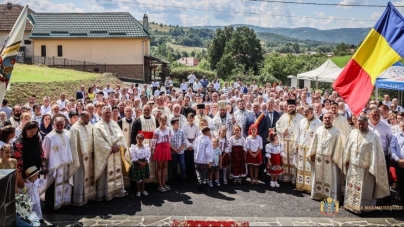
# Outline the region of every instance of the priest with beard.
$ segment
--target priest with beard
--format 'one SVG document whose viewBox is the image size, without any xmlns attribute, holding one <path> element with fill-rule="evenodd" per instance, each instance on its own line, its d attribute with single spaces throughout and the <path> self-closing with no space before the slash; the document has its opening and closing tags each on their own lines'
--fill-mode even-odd
<svg viewBox="0 0 404 227">
<path fill-rule="evenodd" d="M 203 119 L 205 119 L 207 121 L 208 125 L 209 128 L 213 128 L 213 126 L 212 119 L 206 115 L 205 114 L 205 104 L 197 104 L 197 115 L 195 115 L 195 120 L 194 122 L 200 129 L 203 128 L 201 124 L 203 123 Z"/>
<path fill-rule="evenodd" d="M 70 141 L 70 145 L 73 156 L 78 158 L 79 167 L 73 176 L 73 180 L 74 186 L 73 190 L 72 203 L 75 206 L 82 206 L 86 204 L 88 200 L 95 199 L 96 195 L 96 188 L 95 184 L 93 162 L 94 164 L 93 155 L 94 150 L 93 137 L 93 126 L 90 122 L 90 114 L 84 110 L 80 115 L 80 119 L 72 126 L 69 132 Z"/>
<path fill-rule="evenodd" d="M 304 109 L 305 118 L 300 121 L 298 127 L 298 132 L 296 136 L 296 140 L 295 145 L 296 152 L 294 155 L 294 164 L 297 170 L 296 177 L 296 187 L 298 191 L 305 191 L 310 194 L 312 189 L 311 182 L 311 166 L 309 162 L 306 158 L 310 146 L 312 142 L 317 129 L 323 124 L 319 119 L 314 116 L 313 108 L 306 106 Z"/>
<path fill-rule="evenodd" d="M 132 128 L 131 137 L 131 144 L 132 144 L 136 145 L 137 141 L 136 140 L 136 136 L 140 133 L 144 135 L 144 139 L 143 144 L 146 145 L 151 145 L 151 141 L 153 137 L 154 132 L 157 127 L 159 127 L 159 123 L 154 116 L 151 115 L 151 108 L 148 104 L 143 107 L 143 114 L 135 120 Z M 151 157 L 149 164 L 150 173 L 150 177 L 144 182 L 148 183 L 155 182 L 156 180 L 156 162 Z M 153 155 L 153 150 L 152 153 Z"/>
<path fill-rule="evenodd" d="M 227 105 L 226 101 L 220 100 L 218 103 L 219 112 L 214 116 L 213 121 L 213 132 L 216 137 L 220 136 L 219 135 L 220 129 L 223 126 L 225 126 L 227 130 L 226 134 L 226 138 L 228 142 L 233 134 L 233 124 L 235 123 L 235 119 L 232 116 L 227 110 Z"/>
<path fill-rule="evenodd" d="M 286 157 L 283 158 L 284 168 L 284 174 L 280 176 L 280 181 L 287 182 L 292 182 L 292 184 L 295 184 L 296 170 L 295 166 L 293 164 L 293 153 L 294 155 L 293 147 L 295 143 L 296 136 L 298 132 L 298 126 L 300 122 L 304 117 L 296 112 L 296 100 L 287 100 L 287 113 L 284 113 L 276 123 L 276 129 L 281 142 L 284 144 Z"/>
<path fill-rule="evenodd" d="M 93 126 L 94 146 L 94 173 L 97 184 L 97 200 L 100 201 L 105 200 L 109 201 L 114 197 L 124 197 L 125 195 L 123 176 L 123 169 L 120 151 L 123 149 L 124 151 L 129 152 L 127 148 L 127 144 L 121 129 L 117 123 L 111 119 L 112 117 L 112 109 L 108 106 L 104 106 L 102 109 L 102 119 Z"/>
<path fill-rule="evenodd" d="M 238 98 L 237 102 L 237 106 L 238 110 L 234 112 L 234 117 L 236 121 L 236 124 L 240 126 L 241 128 L 241 133 L 244 138 L 247 136 L 248 136 L 245 132 L 247 115 L 250 113 L 245 109 L 245 102 L 243 99 L 239 98 Z"/>
<path fill-rule="evenodd" d="M 384 153 L 380 139 L 376 133 L 369 129 L 369 124 L 368 120 L 365 116 L 358 117 L 359 129 L 355 129 L 350 133 L 346 143 L 343 158 L 343 162 L 347 168 L 344 207 L 346 209 L 356 213 L 360 213 L 363 211 L 371 211 L 376 204 L 377 200 L 386 197 L 390 195 L 390 191 L 387 174 Z"/>
<path fill-rule="evenodd" d="M 122 131 L 124 137 L 128 148 L 131 146 L 131 136 L 133 124 L 134 124 L 133 111 L 131 107 L 125 107 L 124 109 L 124 113 L 125 117 L 122 118 L 117 122 L 119 126 Z M 123 150 L 120 150 L 121 154 L 122 164 L 124 165 L 123 172 L 125 188 L 129 187 L 131 182 L 129 178 L 129 174 L 130 162 L 125 161 L 130 159 L 130 157 L 129 152 L 123 152 Z M 125 156 L 126 153 L 126 158 Z"/>
<path fill-rule="evenodd" d="M 342 173 L 341 171 L 342 167 L 342 158 L 344 142 L 341 132 L 337 127 L 333 126 L 333 116 L 330 112 L 323 115 L 323 121 L 324 125 L 320 126 L 316 131 L 314 135 L 313 141 L 307 154 L 304 158 L 311 163 L 311 198 L 315 200 L 323 200 L 331 197 L 334 201 L 338 201 L 341 199 L 341 195 L 344 193 L 341 179 Z"/>
<path fill-rule="evenodd" d="M 10 125 L 16 128 L 19 126 L 20 126 L 20 117 L 22 112 L 21 111 L 21 107 L 17 105 L 12 108 L 12 115 L 9 119 L 5 121 L 3 127 Z"/>
<path fill-rule="evenodd" d="M 192 114 L 196 115 L 196 111 L 191 107 L 190 102 L 190 97 L 188 96 L 184 96 L 184 104 L 181 109 L 181 114 L 186 117 L 188 117 L 189 112 L 190 113 L 194 113 Z"/>
</svg>

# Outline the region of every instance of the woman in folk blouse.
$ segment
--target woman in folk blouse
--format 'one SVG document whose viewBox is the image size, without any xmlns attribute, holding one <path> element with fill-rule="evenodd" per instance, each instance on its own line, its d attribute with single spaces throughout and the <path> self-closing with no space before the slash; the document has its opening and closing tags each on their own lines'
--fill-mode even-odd
<svg viewBox="0 0 404 227">
<path fill-rule="evenodd" d="M 137 190 L 136 196 L 140 197 L 141 194 L 145 195 L 149 195 L 144 189 L 144 180 L 149 178 L 150 173 L 149 166 L 149 160 L 151 156 L 151 151 L 149 146 L 143 144 L 144 139 L 144 135 L 139 133 L 136 137 L 136 141 L 137 141 L 136 145 L 132 144 L 129 150 L 132 163 L 130 170 L 130 176 L 131 180 L 136 182 Z"/>
<path fill-rule="evenodd" d="M 166 180 L 166 173 L 168 165 L 168 161 L 172 159 L 171 154 L 169 141 L 172 134 L 170 129 L 166 126 L 167 120 L 167 116 L 163 115 L 159 118 L 159 122 L 160 126 L 154 131 L 154 133 L 151 146 L 152 150 L 153 158 L 157 163 L 157 175 L 159 187 L 158 190 L 164 192 L 171 189 L 165 184 Z"/>
</svg>

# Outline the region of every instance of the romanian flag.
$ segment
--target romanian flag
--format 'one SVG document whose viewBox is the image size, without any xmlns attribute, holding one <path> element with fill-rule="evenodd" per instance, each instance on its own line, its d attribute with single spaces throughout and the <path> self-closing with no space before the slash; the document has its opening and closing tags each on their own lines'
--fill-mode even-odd
<svg viewBox="0 0 404 227">
<path fill-rule="evenodd" d="M 352 58 L 345 67 L 332 86 L 346 102 L 349 106 L 354 114 L 358 115 L 362 110 L 370 98 L 377 77 L 385 70 L 401 59 L 404 54 L 404 18 L 390 2 L 389 2 L 386 10 L 363 42 Z"/>
</svg>

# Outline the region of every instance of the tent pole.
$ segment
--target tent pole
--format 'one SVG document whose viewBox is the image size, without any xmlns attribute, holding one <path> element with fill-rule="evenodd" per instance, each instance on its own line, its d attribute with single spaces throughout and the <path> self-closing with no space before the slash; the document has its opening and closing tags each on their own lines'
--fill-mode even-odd
<svg viewBox="0 0 404 227">
<path fill-rule="evenodd" d="M 378 89 L 376 86 L 375 93 L 375 101 L 378 101 Z"/>
</svg>

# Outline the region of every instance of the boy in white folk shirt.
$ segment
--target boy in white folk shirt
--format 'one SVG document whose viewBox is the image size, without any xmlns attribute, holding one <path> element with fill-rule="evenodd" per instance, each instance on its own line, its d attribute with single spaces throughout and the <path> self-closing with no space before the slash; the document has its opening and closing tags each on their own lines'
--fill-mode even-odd
<svg viewBox="0 0 404 227">
<path fill-rule="evenodd" d="M 198 181 L 198 189 L 201 190 L 202 188 L 202 184 L 206 184 L 208 179 L 207 172 L 208 174 L 208 170 L 211 166 L 212 162 L 212 150 L 213 150 L 210 138 L 210 128 L 206 126 L 201 129 L 203 135 L 198 136 L 195 141 L 194 152 L 195 167 L 196 169 Z"/>
</svg>

